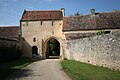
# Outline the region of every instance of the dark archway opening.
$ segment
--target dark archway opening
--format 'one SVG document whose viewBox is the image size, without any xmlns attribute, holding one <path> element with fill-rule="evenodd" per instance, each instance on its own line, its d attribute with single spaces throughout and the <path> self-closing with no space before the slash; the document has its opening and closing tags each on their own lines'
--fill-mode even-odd
<svg viewBox="0 0 120 80">
<path fill-rule="evenodd" d="M 32 57 L 39 55 L 38 54 L 38 48 L 35 46 L 33 46 L 32 49 Z"/>
<path fill-rule="evenodd" d="M 47 49 L 46 58 L 59 58 L 60 54 L 60 44 L 57 40 L 52 38 L 52 39 L 49 40 L 47 44 Z"/>
</svg>

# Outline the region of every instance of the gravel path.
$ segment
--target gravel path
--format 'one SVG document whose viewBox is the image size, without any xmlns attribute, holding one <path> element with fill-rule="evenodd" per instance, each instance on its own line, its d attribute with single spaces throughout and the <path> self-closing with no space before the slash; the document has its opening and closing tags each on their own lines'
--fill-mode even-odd
<svg viewBox="0 0 120 80">
<path fill-rule="evenodd" d="M 70 80 L 70 78 L 65 74 L 67 73 L 64 73 L 61 69 L 60 60 L 58 59 L 47 59 L 45 60 L 34 62 L 33 63 L 18 71 L 13 74 L 9 77 L 10 78 L 6 80 Z"/>
</svg>

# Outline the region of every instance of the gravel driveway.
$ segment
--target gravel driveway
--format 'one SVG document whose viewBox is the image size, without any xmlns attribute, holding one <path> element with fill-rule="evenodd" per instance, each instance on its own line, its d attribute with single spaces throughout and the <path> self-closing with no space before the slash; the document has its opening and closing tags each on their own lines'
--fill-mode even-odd
<svg viewBox="0 0 120 80">
<path fill-rule="evenodd" d="M 31 64 L 12 74 L 9 78 L 9 79 L 6 80 L 70 80 L 70 78 L 65 74 L 67 73 L 65 73 L 60 69 L 62 69 L 60 64 L 60 60 L 58 59 L 47 59 L 45 60 L 34 62 Z"/>
</svg>

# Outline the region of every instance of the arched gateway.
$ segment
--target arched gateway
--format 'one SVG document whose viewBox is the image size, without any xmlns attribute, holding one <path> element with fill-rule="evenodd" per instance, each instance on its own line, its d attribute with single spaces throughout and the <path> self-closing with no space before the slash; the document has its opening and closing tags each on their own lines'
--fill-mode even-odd
<svg viewBox="0 0 120 80">
<path fill-rule="evenodd" d="M 60 54 L 60 43 L 57 39 L 52 37 L 52 38 L 47 39 L 45 43 L 45 56 L 47 59 L 50 58 L 59 58 Z"/>
<path fill-rule="evenodd" d="M 45 42 L 43 44 L 43 52 L 44 58 L 48 59 L 53 58 L 60 58 L 60 56 L 62 55 L 61 51 L 62 53 L 61 49 L 62 50 L 61 44 L 62 46 L 61 41 L 61 39 L 59 39 L 53 36 L 50 37 L 45 39 Z"/>
</svg>

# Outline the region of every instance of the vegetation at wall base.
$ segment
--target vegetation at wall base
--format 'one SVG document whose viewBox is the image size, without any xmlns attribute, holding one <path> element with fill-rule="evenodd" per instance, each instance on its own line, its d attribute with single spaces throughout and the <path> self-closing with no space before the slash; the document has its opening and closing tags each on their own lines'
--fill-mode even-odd
<svg viewBox="0 0 120 80">
<path fill-rule="evenodd" d="M 79 61 L 69 60 L 63 60 L 61 63 L 64 71 L 73 79 L 71 80 L 120 80 L 120 71 L 116 71 L 108 69 L 109 68 L 100 67 L 84 63 L 78 62 Z"/>
<path fill-rule="evenodd" d="M 33 61 L 29 58 L 23 57 L 19 59 L 18 60 L 9 62 L 3 63 L 0 64 L 0 80 L 2 80 L 7 77 L 7 76 L 11 74 L 17 70 L 18 70 L 24 67 L 32 62 Z"/>
</svg>

